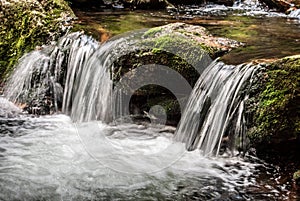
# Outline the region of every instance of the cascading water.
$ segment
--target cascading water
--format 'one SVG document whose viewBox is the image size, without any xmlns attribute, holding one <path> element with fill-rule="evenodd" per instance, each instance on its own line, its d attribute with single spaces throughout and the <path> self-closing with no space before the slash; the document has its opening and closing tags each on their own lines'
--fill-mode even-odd
<svg viewBox="0 0 300 201">
<path fill-rule="evenodd" d="M 49 114 L 61 111 L 65 114 L 70 115 L 73 121 L 80 122 L 94 120 L 100 120 L 108 123 L 112 119 L 113 97 L 112 91 L 113 87 L 113 62 L 122 55 L 128 52 L 144 48 L 142 44 L 137 44 L 135 37 L 141 37 L 138 31 L 122 38 L 115 38 L 101 45 L 90 37 L 78 32 L 67 35 L 57 42 L 59 43 L 48 46 L 44 46 L 39 49 L 25 55 L 20 60 L 15 71 L 6 84 L 4 94 L 9 100 L 26 108 L 29 113 L 38 114 Z"/>
<path fill-rule="evenodd" d="M 6 90 L 6 97 L 13 102 L 24 103 L 29 99 L 47 101 L 46 105 L 49 105 L 49 101 L 52 101 L 51 106 L 54 112 L 58 112 L 59 104 L 62 112 L 70 116 L 73 121 L 79 122 L 97 120 L 108 122 L 112 119 L 112 72 L 114 56 L 120 56 L 128 46 L 128 42 L 123 38 L 119 38 L 108 42 L 100 46 L 96 41 L 80 33 L 73 33 L 62 38 L 57 45 L 46 46 L 39 50 L 34 51 L 26 55 L 21 59 L 17 68 L 7 85 Z M 185 143 L 188 150 L 201 149 L 205 155 L 214 153 L 218 155 L 223 137 L 229 137 L 232 142 L 228 147 L 233 150 L 233 145 L 236 137 L 240 137 L 238 141 L 245 144 L 244 134 L 245 130 L 243 112 L 244 102 L 247 98 L 247 94 L 241 92 L 254 71 L 254 67 L 250 65 L 231 66 L 215 61 L 203 73 L 197 83 L 190 97 L 187 107 L 176 132 L 175 139 Z M 32 107 L 33 110 L 38 107 Z M 14 81 L 19 78 L 18 82 Z"/>
<path fill-rule="evenodd" d="M 247 95 L 243 91 L 255 69 L 249 65 L 228 66 L 220 62 L 215 62 L 206 69 L 194 89 L 175 137 L 179 141 L 185 142 L 190 152 L 186 152 L 183 142 L 174 142 L 173 135 L 164 126 L 144 124 L 140 125 L 125 123 L 111 125 L 103 122 L 110 120 L 112 77 L 110 72 L 114 55 L 121 54 L 124 49 L 128 48 L 128 43 L 122 38 L 100 45 L 87 36 L 76 33 L 62 38 L 58 44 L 42 48 L 26 55 L 21 59 L 15 72 L 8 83 L 5 93 L 12 102 L 25 103 L 27 99 L 43 101 L 31 104 L 39 108 L 44 101 L 51 101 L 51 110 L 55 112 L 61 108 L 66 115 L 57 115 L 33 117 L 22 114 L 17 108 L 10 109 L 12 104 L 4 99 L 0 99 L 0 130 L 3 134 L 0 141 L 0 200 L 170 200 L 189 200 L 226 199 L 239 200 L 255 198 L 255 194 L 248 196 L 245 192 L 245 187 L 257 185 L 252 175 L 258 165 L 235 158 L 226 159 L 218 158 L 213 160 L 203 157 L 199 148 L 205 153 L 218 152 L 221 140 L 227 131 L 233 132 L 228 135 L 240 135 L 243 140 L 243 105 Z M 115 49 L 116 44 L 120 47 Z"/>
<path fill-rule="evenodd" d="M 175 135 L 175 139 L 179 141 L 185 142 L 188 150 L 193 150 L 197 148 L 201 149 L 204 155 L 218 154 L 220 149 L 221 143 L 225 136 L 229 137 L 233 144 L 236 139 L 241 143 L 245 143 L 245 119 L 243 115 L 245 98 L 247 100 L 247 93 L 243 93 L 242 90 L 247 90 L 247 86 L 249 86 L 249 80 L 255 71 L 255 68 L 252 64 L 235 66 L 225 65 L 224 63 L 215 61 L 209 66 L 201 76 L 195 86 L 191 94 L 190 98 L 186 107 Z M 233 145 L 230 146 L 231 150 Z"/>
<path fill-rule="evenodd" d="M 60 40 L 57 45 L 46 46 L 39 50 L 34 51 L 23 56 L 6 86 L 5 95 L 10 101 L 22 104 L 28 104 L 28 100 L 32 100 L 29 104 L 24 106 L 30 108 L 30 112 L 40 114 L 52 112 L 58 112 L 60 107 L 63 113 L 70 115 L 74 121 L 87 121 L 96 119 L 105 121 L 109 119 L 110 109 L 109 107 L 112 84 L 109 67 L 111 66 L 110 59 L 112 49 L 120 40 L 113 41 L 100 46 L 99 43 L 87 36 L 83 35 L 78 32 L 68 35 Z M 37 110 L 42 110 L 42 112 L 36 111 Z"/>
<path fill-rule="evenodd" d="M 6 85 L 4 95 L 11 101 L 20 104 L 30 104 L 24 107 L 30 107 L 31 113 L 50 113 L 48 111 L 57 112 L 59 108 L 63 107 L 63 111 L 69 113 L 68 109 L 72 103 L 71 99 L 75 96 L 74 91 L 76 91 L 78 87 L 76 81 L 76 77 L 79 77 L 81 73 L 80 71 L 85 64 L 87 60 L 95 51 L 98 45 L 95 41 L 88 37 L 79 33 L 73 33 L 61 39 L 57 45 L 44 46 L 39 49 L 25 55 L 21 58 L 13 74 Z M 42 108 L 41 112 L 33 110 Z M 66 89 L 64 91 L 64 84 Z"/>
</svg>

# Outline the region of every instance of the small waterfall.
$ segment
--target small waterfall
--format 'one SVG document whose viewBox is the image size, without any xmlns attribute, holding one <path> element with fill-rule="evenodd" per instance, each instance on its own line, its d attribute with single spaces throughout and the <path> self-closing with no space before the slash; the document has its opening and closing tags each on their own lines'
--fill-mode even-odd
<svg viewBox="0 0 300 201">
<path fill-rule="evenodd" d="M 205 155 L 218 154 L 220 150 L 222 141 L 228 141 L 229 145 L 229 148 L 233 149 L 234 144 L 234 140 L 239 141 L 244 147 L 245 135 L 245 119 L 243 115 L 244 105 L 245 101 L 248 97 L 246 91 L 252 76 L 255 70 L 254 66 L 250 64 L 245 64 L 237 66 L 226 65 L 222 62 L 214 61 L 204 72 L 197 82 L 191 94 L 188 102 L 175 135 L 175 140 L 185 142 L 187 150 L 201 149 Z"/>
<path fill-rule="evenodd" d="M 32 113 L 42 114 L 61 111 L 70 116 L 73 121 L 79 122 L 97 120 L 108 122 L 112 120 L 114 108 L 116 100 L 122 101 L 118 94 L 113 94 L 113 64 L 119 56 L 139 48 L 144 48 L 135 44 L 135 34 L 130 37 L 116 38 L 101 45 L 91 38 L 80 33 L 73 33 L 64 37 L 56 44 L 46 46 L 25 55 L 20 61 L 14 73 L 8 82 L 4 93 L 9 100 L 22 104 L 31 109 Z M 244 103 L 247 98 L 247 85 L 254 71 L 253 65 L 247 64 L 236 66 L 225 65 L 221 62 L 215 61 L 203 72 L 193 90 L 175 135 L 175 139 L 185 143 L 188 150 L 200 149 L 206 154 L 219 153 L 223 141 L 227 142 L 230 149 L 234 147 L 234 139 L 244 145 L 245 119 L 243 115 Z M 122 111 L 122 107 L 114 109 L 118 112 Z M 119 107 L 123 104 L 116 104 Z"/>
<path fill-rule="evenodd" d="M 23 105 L 30 113 L 41 114 L 57 112 L 62 106 L 67 107 L 71 104 L 70 95 L 73 91 L 64 90 L 65 84 L 69 89 L 72 84 L 76 90 L 75 78 L 77 77 L 82 65 L 84 65 L 89 57 L 93 54 L 98 46 L 97 42 L 90 38 L 77 32 L 68 35 L 64 37 L 57 43 L 48 46 L 44 46 L 23 56 L 18 63 L 14 72 L 6 84 L 4 94 L 11 101 Z"/>
<path fill-rule="evenodd" d="M 60 109 L 64 113 L 70 115 L 74 121 L 87 121 L 95 119 L 106 121 L 110 119 L 110 111 L 111 107 L 110 102 L 112 85 L 111 72 L 113 57 L 115 55 L 113 50 L 117 43 L 121 43 L 124 39 L 118 39 L 101 45 L 92 38 L 77 32 L 68 35 L 64 37 L 56 44 L 42 47 L 23 56 L 20 60 L 13 75 L 10 78 L 5 88 L 5 96 L 11 101 L 23 105 L 30 113 L 39 114 L 57 113 Z"/>
</svg>

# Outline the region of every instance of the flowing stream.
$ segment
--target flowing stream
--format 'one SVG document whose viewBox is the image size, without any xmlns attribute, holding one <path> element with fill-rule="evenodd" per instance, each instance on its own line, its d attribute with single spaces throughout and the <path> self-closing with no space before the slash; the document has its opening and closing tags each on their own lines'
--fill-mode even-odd
<svg viewBox="0 0 300 201">
<path fill-rule="evenodd" d="M 24 55 L 6 87 L 6 98 L 1 97 L 0 120 L 1 139 L 0 144 L 0 172 L 1 200 L 203 200 L 226 199 L 234 200 L 263 199 L 269 196 L 286 197 L 284 193 L 267 184 L 257 184 L 255 175 L 260 167 L 271 172 L 274 170 L 250 156 L 243 159 L 233 155 L 229 158 L 205 157 L 203 153 L 208 154 L 212 151 L 220 144 L 226 127 L 232 120 L 230 114 L 235 116 L 237 136 L 243 137 L 243 119 L 242 115 L 244 96 L 239 93 L 254 71 L 253 67 L 245 65 L 237 66 L 229 66 L 217 61 L 208 66 L 194 88 L 174 141 L 175 128 L 158 124 L 142 122 L 137 124 L 127 120 L 117 121 L 108 120 L 112 95 L 110 88 L 112 84 L 109 68 L 111 63 L 109 59 L 114 53 L 110 52 L 113 45 L 124 47 L 124 39 L 110 41 L 101 46 L 92 39 L 77 33 L 65 37 L 56 45 L 51 45 Z M 22 103 L 25 99 L 44 100 L 45 93 L 53 103 L 53 112 L 59 113 L 56 107 L 60 104 L 65 114 L 56 114 L 38 117 L 25 114 L 6 99 Z M 201 117 L 206 119 L 203 123 L 203 129 L 207 130 L 207 137 L 214 141 L 205 141 L 205 148 L 197 140 L 205 135 L 198 133 L 200 120 L 195 122 L 194 117 L 204 112 L 209 113 Z M 209 134 L 208 124 L 215 125 L 217 130 Z M 194 129 L 184 126 L 193 123 L 198 127 Z M 211 109 L 206 109 L 207 101 L 211 105 Z M 222 118 L 213 118 L 217 112 Z M 65 67 L 66 71 L 61 70 Z M 268 190 L 263 189 L 267 186 Z"/>
<path fill-rule="evenodd" d="M 23 56 L 6 86 L 4 96 L 0 98 L 0 200 L 251 200 L 288 199 L 290 186 L 278 183 L 278 171 L 246 153 L 241 159 L 235 150 L 243 150 L 246 145 L 245 131 L 244 102 L 248 99 L 247 92 L 256 69 L 253 65 L 227 65 L 218 60 L 212 62 L 203 72 L 192 91 L 179 125 L 177 129 L 169 126 L 143 122 L 135 123 L 122 116 L 121 121 L 113 121 L 113 64 L 114 58 L 126 53 L 129 47 L 131 51 L 135 48 L 128 37 L 116 38 L 101 45 L 91 38 L 79 33 L 74 33 L 62 38 L 58 43 L 43 47 Z M 29 99 L 34 114 L 42 114 L 39 108 L 51 111 L 52 115 L 41 116 L 25 114 L 11 102 L 17 102 L 21 108 Z M 224 151 L 222 146 L 228 137 L 229 142 Z M 261 172 L 265 172 L 263 178 L 258 179 Z M 222 156 L 216 157 L 220 152 L 226 152 Z"/>
</svg>

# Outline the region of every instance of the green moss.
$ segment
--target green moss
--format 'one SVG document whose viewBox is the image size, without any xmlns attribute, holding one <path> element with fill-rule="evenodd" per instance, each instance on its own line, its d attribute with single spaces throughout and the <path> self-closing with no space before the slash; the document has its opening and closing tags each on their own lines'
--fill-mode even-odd
<svg viewBox="0 0 300 201">
<path fill-rule="evenodd" d="M 300 178 L 300 170 L 296 171 L 293 175 L 293 179 L 295 180 L 299 180 Z"/>
<path fill-rule="evenodd" d="M 150 37 L 154 37 L 155 35 L 156 34 L 162 32 L 163 29 L 160 27 L 154 27 L 156 28 L 152 28 L 145 32 L 143 36 L 147 38 Z"/>
<path fill-rule="evenodd" d="M 13 69 L 13 67 L 18 59 L 25 53 L 34 49 L 36 46 L 44 44 L 56 38 L 61 34 L 61 30 L 63 19 L 67 16 L 73 16 L 72 10 L 68 6 L 66 2 L 62 0 L 40 1 L 27 1 L 23 0 L 19 1 L 14 1 L 10 0 L 10 4 L 2 4 L 1 7 L 0 15 L 4 22 L 0 24 L 1 31 L 0 34 L 0 80 L 8 76 Z"/>
<path fill-rule="evenodd" d="M 187 61 L 191 64 L 194 65 L 206 54 L 210 55 L 211 57 L 215 52 L 214 48 L 208 47 L 182 35 L 174 34 L 166 34 L 154 38 L 150 38 L 143 41 L 143 44 L 151 48 L 153 53 L 158 53 L 162 51 L 173 53 Z M 149 33 L 157 33 L 158 30 L 153 30 Z"/>
<path fill-rule="evenodd" d="M 252 140 L 256 142 L 271 141 L 284 141 L 299 136 L 300 126 L 300 87 L 300 56 L 294 56 L 285 58 L 268 65 L 267 67 L 265 88 L 259 96 L 259 103 L 258 108 L 255 113 L 255 120 L 256 128 L 249 135 Z"/>
</svg>

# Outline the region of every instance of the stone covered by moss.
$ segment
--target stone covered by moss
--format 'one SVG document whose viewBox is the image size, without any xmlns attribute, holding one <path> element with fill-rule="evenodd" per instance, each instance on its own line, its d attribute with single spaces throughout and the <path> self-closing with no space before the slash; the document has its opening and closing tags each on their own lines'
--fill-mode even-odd
<svg viewBox="0 0 300 201">
<path fill-rule="evenodd" d="M 296 171 L 293 175 L 293 178 L 296 182 L 300 184 L 300 170 Z"/>
<path fill-rule="evenodd" d="M 74 15 L 72 11 L 64 0 L 20 0 L 16 1 L 12 0 L 2 0 L 1 3 L 0 16 L 1 20 L 0 25 L 1 29 L 0 36 L 0 80 L 6 77 L 13 69 L 13 67 L 16 62 L 23 54 L 32 50 L 37 46 L 44 44 L 56 39 L 63 33 L 67 31 L 67 25 Z"/>
<path fill-rule="evenodd" d="M 262 86 L 261 92 L 258 97 L 259 104 L 256 106 L 254 117 L 254 127 L 250 131 L 249 136 L 254 143 L 262 143 L 266 142 L 273 143 L 278 143 L 284 141 L 295 139 L 300 137 L 300 92 L 300 55 L 291 57 L 287 57 L 276 61 L 266 65 L 266 71 L 264 74 L 264 82 Z"/>
<path fill-rule="evenodd" d="M 124 74 L 131 70 L 144 65 L 155 64 L 166 66 L 171 69 L 177 71 L 193 88 L 199 76 L 199 72 L 203 71 L 213 59 L 242 44 L 232 40 L 211 36 L 204 27 L 190 25 L 182 23 L 174 23 L 163 26 L 150 29 L 142 34 L 141 38 L 136 45 L 142 48 L 137 48 L 130 52 L 122 56 L 115 62 L 114 67 L 117 71 L 114 73 L 116 81 L 120 79 Z M 168 122 L 172 122 L 172 124 L 176 124 L 180 118 L 180 108 L 178 102 L 172 93 L 157 86 L 151 86 L 139 91 L 133 99 L 132 104 L 138 107 L 142 111 L 147 111 L 152 105 L 161 105 L 165 109 L 168 118 Z M 150 73 L 149 71 L 149 76 L 155 76 Z M 187 99 L 189 97 L 182 97 L 183 99 Z"/>
</svg>

